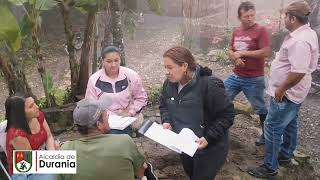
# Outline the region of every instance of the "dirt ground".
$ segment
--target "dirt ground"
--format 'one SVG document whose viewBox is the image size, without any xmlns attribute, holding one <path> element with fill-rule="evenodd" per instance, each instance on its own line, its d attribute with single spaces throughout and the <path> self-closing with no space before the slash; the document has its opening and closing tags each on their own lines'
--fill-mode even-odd
<svg viewBox="0 0 320 180">
<path fill-rule="evenodd" d="M 161 17 L 146 14 L 144 23 L 138 26 L 137 31 L 133 40 L 127 37 L 125 39 L 126 56 L 127 66 L 137 71 L 143 78 L 146 87 L 160 85 L 164 79 L 164 68 L 161 60 L 163 52 L 171 46 L 180 44 L 181 38 L 181 19 L 177 18 Z M 261 163 L 263 158 L 263 149 L 258 148 L 253 145 L 260 132 L 257 119 L 248 117 L 243 115 L 237 115 L 235 123 L 231 129 L 230 140 L 230 149 L 227 161 L 219 175 L 216 179 L 236 180 L 245 179 L 253 179 L 245 173 L 247 167 L 253 165 Z M 309 166 L 303 167 L 294 167 L 290 169 L 281 168 L 279 179 L 320 179 L 320 135 L 319 131 L 320 125 L 320 95 L 316 94 L 310 94 L 302 106 L 300 120 L 299 141 L 299 145 L 298 149 L 311 156 L 311 162 L 317 172 L 317 175 L 312 174 Z M 59 16 L 52 17 L 44 26 L 44 34 L 46 38 L 41 41 L 44 48 L 47 69 L 53 76 L 55 84 L 58 88 L 63 88 L 68 86 L 70 78 L 68 59 L 63 47 L 64 42 L 63 27 L 56 25 L 62 23 Z M 154 164 L 157 174 L 163 179 L 186 179 L 181 166 L 178 155 L 146 138 L 135 138 L 136 143 L 140 149 L 146 156 L 149 161 Z M 213 61 L 214 59 L 204 55 L 197 55 L 196 57 L 200 64 L 209 66 L 218 77 L 225 79 L 231 72 L 232 66 L 228 65 L 223 65 Z M 34 63 L 29 63 L 25 69 L 28 80 L 34 92 L 38 96 L 43 96 L 43 92 L 39 76 Z M 0 79 L 0 113 L 4 113 L 4 102 L 7 95 L 7 90 L 4 82 Z M 156 122 L 158 120 L 156 107 L 148 107 L 145 112 L 146 118 L 153 118 Z M 79 27 L 82 27 L 83 21 L 75 18 Z M 240 95 L 237 100 L 245 102 L 245 99 Z M 294 173 L 294 177 L 289 175 Z"/>
</svg>

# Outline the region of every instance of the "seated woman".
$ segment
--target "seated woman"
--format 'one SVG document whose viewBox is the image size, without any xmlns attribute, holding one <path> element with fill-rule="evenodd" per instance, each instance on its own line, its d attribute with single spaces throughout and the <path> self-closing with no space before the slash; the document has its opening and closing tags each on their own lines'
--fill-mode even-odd
<svg viewBox="0 0 320 180">
<path fill-rule="evenodd" d="M 97 100 L 103 96 L 107 96 L 111 97 L 113 103 L 107 110 L 110 115 L 131 116 L 129 117 L 137 116 L 140 111 L 147 103 L 147 94 L 143 86 L 142 81 L 140 77 L 136 72 L 129 68 L 120 66 L 120 53 L 119 49 L 113 46 L 108 46 L 102 50 L 101 56 L 102 58 L 102 69 L 96 72 L 89 78 L 87 86 L 85 98 L 88 99 L 93 99 Z M 114 134 L 120 134 L 125 133 L 131 135 L 132 131 L 131 127 L 127 127 L 124 131 L 112 130 L 111 133 Z M 141 125 L 144 118 L 140 116 L 136 122 L 140 122 Z"/>
<path fill-rule="evenodd" d="M 46 144 L 46 150 L 55 150 L 54 140 L 49 127 L 45 119 L 44 114 L 40 111 L 38 107 L 35 103 L 33 98 L 31 97 L 24 98 L 19 96 L 12 96 L 7 98 L 5 104 L 5 114 L 7 121 L 6 134 L 6 148 L 8 161 L 9 173 L 13 180 L 53 180 L 56 178 L 52 175 L 44 174 L 13 174 L 13 150 L 37 150 L 44 144 Z"/>
<path fill-rule="evenodd" d="M 187 155 L 182 153 L 181 157 L 184 170 L 191 180 L 212 180 L 216 175 L 224 163 L 228 152 L 228 130 L 233 123 L 234 117 L 234 105 L 226 98 L 223 83 L 220 79 L 214 77 L 211 70 L 207 68 L 203 68 L 197 64 L 192 54 L 188 49 L 181 47 L 175 47 L 168 50 L 164 53 L 163 58 L 167 79 L 164 84 L 163 91 L 160 101 L 160 111 L 163 128 L 170 129 L 178 133 L 184 128 L 189 128 L 200 138 L 196 141 L 200 144 L 193 158 Z"/>
</svg>

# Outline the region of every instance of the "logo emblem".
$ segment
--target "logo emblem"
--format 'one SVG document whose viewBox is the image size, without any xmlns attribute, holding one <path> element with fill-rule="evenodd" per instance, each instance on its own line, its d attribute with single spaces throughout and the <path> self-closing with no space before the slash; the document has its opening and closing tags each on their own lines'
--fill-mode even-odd
<svg viewBox="0 0 320 180">
<path fill-rule="evenodd" d="M 31 169 L 32 165 L 32 151 L 14 151 L 14 159 L 13 163 L 15 167 L 16 170 L 20 172 L 25 173 L 29 171 Z"/>
</svg>

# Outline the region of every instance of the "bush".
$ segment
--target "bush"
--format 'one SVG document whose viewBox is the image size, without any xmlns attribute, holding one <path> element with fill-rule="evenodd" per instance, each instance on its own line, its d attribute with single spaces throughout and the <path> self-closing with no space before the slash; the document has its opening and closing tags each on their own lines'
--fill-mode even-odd
<svg viewBox="0 0 320 180">
<path fill-rule="evenodd" d="M 57 106 L 61 106 L 68 103 L 72 101 L 71 93 L 71 89 L 69 88 L 68 88 L 64 90 L 58 89 L 53 89 L 50 93 L 55 97 L 55 101 L 57 105 Z M 46 97 L 41 97 L 43 98 L 38 99 L 37 103 L 39 107 L 39 108 L 43 109 L 44 108 L 48 108 L 49 106 L 47 104 Z"/>
<path fill-rule="evenodd" d="M 228 64 L 230 63 L 228 53 L 228 48 L 225 48 L 218 50 L 215 56 L 217 61 L 220 62 L 224 64 Z"/>
<path fill-rule="evenodd" d="M 162 91 L 162 85 L 155 85 L 149 88 L 148 97 L 148 104 L 154 105 L 159 103 L 160 98 Z"/>
<path fill-rule="evenodd" d="M 4 121 L 5 119 L 5 115 L 0 113 L 0 122 Z"/>
</svg>

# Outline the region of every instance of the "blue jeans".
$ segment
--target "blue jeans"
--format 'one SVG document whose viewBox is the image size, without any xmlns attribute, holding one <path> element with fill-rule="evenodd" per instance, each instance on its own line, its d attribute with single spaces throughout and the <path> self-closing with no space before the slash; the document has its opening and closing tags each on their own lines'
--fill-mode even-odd
<svg viewBox="0 0 320 180">
<path fill-rule="evenodd" d="M 302 104 L 296 104 L 284 97 L 283 102 L 278 102 L 271 96 L 269 111 L 266 120 L 264 124 L 265 147 L 265 151 L 264 164 L 270 169 L 276 171 L 278 168 L 278 157 L 280 156 L 285 159 L 291 159 L 293 156 L 293 151 L 295 150 L 297 142 L 298 119 L 298 115 L 301 105 Z"/>
<path fill-rule="evenodd" d="M 233 101 L 236 96 L 237 95 L 242 91 L 248 100 L 255 111 L 255 113 L 260 115 L 267 114 L 267 111 L 264 99 L 264 95 L 265 85 L 264 76 L 250 78 L 237 76 L 238 75 L 233 74 L 228 77 L 224 82 L 226 94 L 231 101 Z"/>
<path fill-rule="evenodd" d="M 12 180 L 55 180 L 56 178 L 56 176 L 51 174 L 13 174 L 11 177 Z"/>
</svg>

